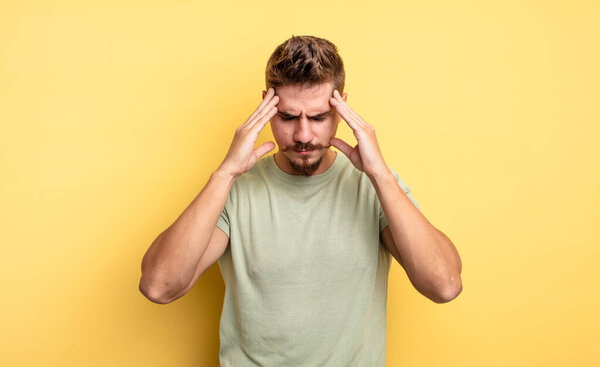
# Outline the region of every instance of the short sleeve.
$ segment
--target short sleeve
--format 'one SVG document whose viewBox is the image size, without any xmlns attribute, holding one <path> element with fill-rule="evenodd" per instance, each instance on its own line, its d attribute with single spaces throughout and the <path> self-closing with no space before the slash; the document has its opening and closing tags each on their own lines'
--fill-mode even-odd
<svg viewBox="0 0 600 367">
<path fill-rule="evenodd" d="M 231 192 L 228 197 L 225 205 L 217 221 L 216 226 L 222 230 L 226 233 L 228 237 L 232 237 L 230 235 L 230 219 L 229 215 L 228 208 L 230 208 L 231 200 Z"/>
<path fill-rule="evenodd" d="M 421 208 L 417 201 L 414 198 L 411 192 L 411 187 L 405 184 L 404 182 L 396 172 L 388 166 L 388 167 L 396 179 L 399 185 L 407 196 L 420 212 L 422 212 Z M 379 233 L 388 225 L 388 221 L 380 205 L 379 206 Z"/>
</svg>

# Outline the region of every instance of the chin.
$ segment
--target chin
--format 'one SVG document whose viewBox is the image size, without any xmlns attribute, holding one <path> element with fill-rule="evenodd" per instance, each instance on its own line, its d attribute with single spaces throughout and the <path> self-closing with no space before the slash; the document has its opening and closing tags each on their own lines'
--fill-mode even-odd
<svg viewBox="0 0 600 367">
<path fill-rule="evenodd" d="M 319 168 L 323 162 L 323 155 L 319 155 L 321 156 L 316 156 L 308 158 L 296 157 L 291 158 L 293 159 L 288 158 L 292 170 L 298 174 L 309 176 L 314 174 Z"/>
<path fill-rule="evenodd" d="M 304 162 L 307 163 L 313 163 L 324 157 L 325 153 L 319 150 L 315 151 L 317 152 L 313 152 L 310 156 L 301 156 L 294 152 L 290 152 L 288 159 L 292 160 L 301 164 Z"/>
</svg>

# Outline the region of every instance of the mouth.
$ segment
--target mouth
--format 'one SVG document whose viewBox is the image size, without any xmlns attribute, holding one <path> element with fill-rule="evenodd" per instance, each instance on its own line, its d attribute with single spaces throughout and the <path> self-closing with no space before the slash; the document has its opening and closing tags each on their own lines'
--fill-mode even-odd
<svg viewBox="0 0 600 367">
<path fill-rule="evenodd" d="M 303 155 L 308 155 L 312 153 L 314 151 L 312 150 L 304 150 L 300 151 L 296 151 L 298 154 Z"/>
</svg>

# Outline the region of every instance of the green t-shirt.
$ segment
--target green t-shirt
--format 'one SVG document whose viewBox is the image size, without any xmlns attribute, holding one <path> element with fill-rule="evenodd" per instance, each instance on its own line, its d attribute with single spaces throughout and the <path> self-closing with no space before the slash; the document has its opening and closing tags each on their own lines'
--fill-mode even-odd
<svg viewBox="0 0 600 367">
<path fill-rule="evenodd" d="M 386 314 L 387 284 L 392 256 L 379 239 L 380 232 L 388 225 L 372 183 L 364 173 L 355 168 L 344 154 L 338 153 L 328 171 L 315 176 L 289 175 L 276 165 L 273 155 L 264 157 L 250 170 L 238 178 L 233 186 L 217 224 L 230 238 L 226 251 L 218 261 L 226 287 L 220 323 L 220 367 L 274 366 L 386 366 Z M 390 169 L 401 187 L 417 208 L 421 209 L 410 193 L 410 188 Z"/>
</svg>

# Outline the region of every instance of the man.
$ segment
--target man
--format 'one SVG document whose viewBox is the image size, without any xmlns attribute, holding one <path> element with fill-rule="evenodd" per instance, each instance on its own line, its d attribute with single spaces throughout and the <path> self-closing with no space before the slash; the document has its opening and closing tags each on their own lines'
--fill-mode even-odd
<svg viewBox="0 0 600 367">
<path fill-rule="evenodd" d="M 141 293 L 156 303 L 169 303 L 187 293 L 202 273 L 218 260 L 226 286 L 220 329 L 220 366 L 385 366 L 387 282 L 392 255 L 405 270 L 415 288 L 436 303 L 448 302 L 461 292 L 461 260 L 451 241 L 423 216 L 408 187 L 384 161 L 373 127 L 349 107 L 344 87 L 344 67 L 336 48 L 330 41 L 310 36 L 298 36 L 289 39 L 277 47 L 268 62 L 266 74 L 267 91 L 263 91 L 263 101 L 245 123 L 238 127 L 226 157 L 196 198 L 172 225 L 158 236 L 145 255 L 142 264 Z M 264 156 L 276 147 L 272 141 L 255 148 L 256 138 L 269 120 L 279 149 L 274 155 Z M 358 142 L 354 147 L 335 137 L 340 117 L 351 127 Z M 342 154 L 332 151 L 331 146 L 338 148 Z"/>
</svg>

